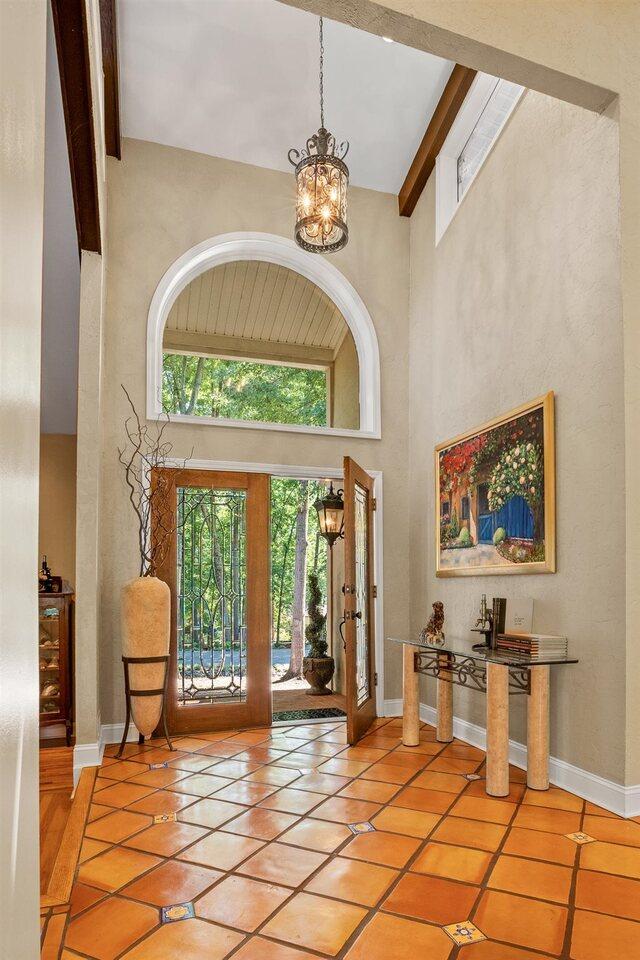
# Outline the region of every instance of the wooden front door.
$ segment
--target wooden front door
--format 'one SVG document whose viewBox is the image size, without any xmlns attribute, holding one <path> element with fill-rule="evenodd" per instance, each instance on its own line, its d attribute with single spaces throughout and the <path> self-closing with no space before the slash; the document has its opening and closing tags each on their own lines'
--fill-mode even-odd
<svg viewBox="0 0 640 960">
<path fill-rule="evenodd" d="M 353 745 L 363 736 L 376 716 L 376 684 L 374 598 L 374 568 L 373 515 L 375 504 L 373 493 L 373 480 L 352 458 L 344 457 L 344 499 L 345 577 L 344 591 L 345 605 L 347 732 L 348 742 Z"/>
<path fill-rule="evenodd" d="M 166 522 L 175 531 L 157 574 L 170 585 L 172 598 L 171 651 L 167 715 L 170 732 L 179 733 L 264 725 L 271 723 L 270 658 L 270 631 L 269 476 L 261 474 L 213 472 L 205 470 L 173 469 L 164 471 L 171 485 L 170 510 Z"/>
</svg>

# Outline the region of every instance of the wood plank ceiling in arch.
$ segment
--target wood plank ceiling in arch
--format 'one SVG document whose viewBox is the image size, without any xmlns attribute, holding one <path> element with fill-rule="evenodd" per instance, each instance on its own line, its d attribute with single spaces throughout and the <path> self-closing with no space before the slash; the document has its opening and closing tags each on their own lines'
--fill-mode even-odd
<svg viewBox="0 0 640 960">
<path fill-rule="evenodd" d="M 285 267 L 263 261 L 239 261 L 219 265 L 195 278 L 178 296 L 168 316 L 165 331 L 165 340 L 175 341 L 177 336 L 192 335 L 216 338 L 222 337 L 324 349 L 335 355 L 349 329 L 340 311 L 329 297 L 308 279 Z"/>
</svg>

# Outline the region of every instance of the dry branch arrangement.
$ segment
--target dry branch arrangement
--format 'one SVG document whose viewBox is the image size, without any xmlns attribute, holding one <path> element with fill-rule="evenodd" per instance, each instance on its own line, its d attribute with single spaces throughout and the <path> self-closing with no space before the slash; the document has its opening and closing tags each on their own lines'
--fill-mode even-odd
<svg viewBox="0 0 640 960">
<path fill-rule="evenodd" d="M 167 467 L 175 467 L 175 462 L 171 456 L 174 445 L 163 436 L 170 421 L 168 413 L 150 424 L 142 423 L 127 389 L 121 385 L 131 409 L 131 415 L 125 421 L 124 428 L 128 440 L 122 449 L 118 448 L 119 460 L 125 470 L 125 477 L 129 492 L 129 498 L 138 521 L 138 537 L 140 556 L 140 576 L 155 576 L 165 559 L 177 527 L 176 513 L 172 506 L 172 500 L 175 483 L 165 471 Z M 181 463 L 182 469 L 186 464 L 186 460 Z"/>
</svg>

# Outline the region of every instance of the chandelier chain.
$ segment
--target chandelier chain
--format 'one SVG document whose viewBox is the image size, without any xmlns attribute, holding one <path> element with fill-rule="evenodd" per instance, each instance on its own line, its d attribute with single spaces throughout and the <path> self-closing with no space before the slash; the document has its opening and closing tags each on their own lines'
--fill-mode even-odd
<svg viewBox="0 0 640 960">
<path fill-rule="evenodd" d="M 323 31 L 323 18 L 319 17 L 319 35 L 320 49 L 319 72 L 320 107 L 321 128 L 324 128 L 324 93 L 323 76 L 324 54 Z"/>
</svg>

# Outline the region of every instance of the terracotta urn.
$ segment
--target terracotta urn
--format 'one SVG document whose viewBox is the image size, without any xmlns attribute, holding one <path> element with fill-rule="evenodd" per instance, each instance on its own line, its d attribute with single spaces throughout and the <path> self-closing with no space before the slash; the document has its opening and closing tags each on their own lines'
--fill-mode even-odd
<svg viewBox="0 0 640 960">
<path fill-rule="evenodd" d="M 331 690 L 327 689 L 327 685 L 331 680 L 334 674 L 335 666 L 333 657 L 305 657 L 303 660 L 303 675 L 310 688 L 306 691 L 307 695 L 315 696 L 331 695 Z"/>
<path fill-rule="evenodd" d="M 165 582 L 155 577 L 147 576 L 137 578 L 124 584 L 121 593 L 121 624 L 122 652 L 124 657 L 147 657 L 164 656 L 169 655 L 171 599 L 170 588 Z M 146 737 L 151 735 L 160 721 L 162 709 L 162 696 L 137 697 L 131 696 L 132 719 L 139 733 Z M 132 690 L 159 689 L 164 685 L 165 663 L 147 664 L 133 664 L 129 666 L 130 685 Z"/>
</svg>

